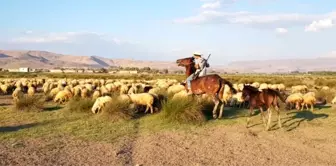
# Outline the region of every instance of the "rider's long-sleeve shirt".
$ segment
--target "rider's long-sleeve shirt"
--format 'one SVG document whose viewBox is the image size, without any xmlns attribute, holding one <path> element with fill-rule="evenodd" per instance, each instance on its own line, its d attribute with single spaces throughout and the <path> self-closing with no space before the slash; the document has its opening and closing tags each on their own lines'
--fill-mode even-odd
<svg viewBox="0 0 336 166">
<path fill-rule="evenodd" d="M 203 57 L 199 57 L 201 58 L 195 59 L 195 64 L 198 64 L 199 65 L 199 69 L 196 70 L 196 72 L 202 71 L 201 72 L 199 75 L 199 76 L 203 76 L 206 75 L 206 61 Z"/>
</svg>

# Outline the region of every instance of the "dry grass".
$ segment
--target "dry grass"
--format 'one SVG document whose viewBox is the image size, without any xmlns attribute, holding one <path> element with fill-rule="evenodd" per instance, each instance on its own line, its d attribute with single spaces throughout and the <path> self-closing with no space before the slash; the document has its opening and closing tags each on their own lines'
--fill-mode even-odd
<svg viewBox="0 0 336 166">
<path fill-rule="evenodd" d="M 335 92 L 331 90 L 321 90 L 317 92 L 316 95 L 317 98 L 322 98 L 326 99 L 328 103 L 332 103 L 331 102 L 335 96 Z"/>
<path fill-rule="evenodd" d="M 24 95 L 24 97 L 18 101 L 14 103 L 14 105 L 13 110 L 17 111 L 32 112 L 38 112 L 43 111 L 44 99 L 40 96 L 32 96 Z"/>
<path fill-rule="evenodd" d="M 106 104 L 101 113 L 100 116 L 101 117 L 108 120 L 113 122 L 129 120 L 134 118 L 135 117 L 136 107 L 135 107 L 128 102 L 125 102 L 121 100 L 117 100 L 119 99 L 117 97 L 113 97 L 112 100 L 112 102 Z"/>
<path fill-rule="evenodd" d="M 182 98 L 184 99 L 172 100 L 168 100 L 164 102 L 163 102 L 161 115 L 162 115 L 163 120 L 170 122 L 184 123 L 201 124 L 205 122 L 206 118 L 202 111 L 203 106 L 202 103 L 196 101 L 191 98 Z"/>
<path fill-rule="evenodd" d="M 68 109 L 67 110 L 71 112 L 80 112 L 88 113 L 92 112 L 90 111 L 94 103 L 95 102 L 91 99 L 85 99 L 79 98 L 75 97 L 77 98 L 73 98 L 68 102 L 67 107 Z"/>
</svg>

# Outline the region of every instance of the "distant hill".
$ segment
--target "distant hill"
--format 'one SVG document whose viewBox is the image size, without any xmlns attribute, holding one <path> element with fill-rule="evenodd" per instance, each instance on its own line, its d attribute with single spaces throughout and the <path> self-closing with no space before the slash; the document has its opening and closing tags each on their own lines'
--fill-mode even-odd
<svg viewBox="0 0 336 166">
<path fill-rule="evenodd" d="M 262 60 L 256 61 L 258 60 L 250 61 L 243 61 L 231 62 L 227 67 L 231 69 L 235 69 L 240 71 L 241 72 L 247 72 L 266 73 L 285 72 L 298 71 L 302 72 L 313 71 L 336 71 L 336 58 L 332 57 L 318 57 L 320 58 L 308 59 L 295 59 L 273 60 Z"/>
<path fill-rule="evenodd" d="M 95 56 L 88 56 L 66 55 L 60 54 L 43 51 L 20 51 L 4 50 L 0 50 L 0 64 L 2 68 L 16 68 L 23 67 L 38 68 L 49 69 L 59 67 L 71 67 L 84 68 L 82 67 L 96 68 L 119 67 L 117 66 L 128 67 L 149 67 L 157 69 L 163 69 L 178 70 L 183 68 L 177 66 L 174 62 L 148 61 L 141 61 L 129 59 L 111 59 Z"/>
<path fill-rule="evenodd" d="M 184 69 L 176 65 L 174 61 L 169 62 L 167 61 L 147 61 L 127 59 L 112 59 L 96 56 L 89 56 L 67 55 L 60 54 L 43 51 L 29 51 L 7 50 L 0 50 L 0 62 L 1 68 L 15 68 L 24 67 L 48 69 L 59 67 L 94 68 L 123 67 L 149 67 L 155 69 L 182 70 Z M 302 72 L 311 71 L 336 71 L 336 57 L 330 56 L 325 57 L 321 57 L 313 59 L 295 59 L 273 60 L 263 60 L 241 61 L 232 62 L 225 66 L 224 65 L 218 66 L 211 65 L 209 71 L 214 70 L 218 72 L 228 72 L 230 73 L 235 72 L 246 73 L 244 72 L 253 73 L 264 73 L 285 72 L 298 71 Z"/>
</svg>

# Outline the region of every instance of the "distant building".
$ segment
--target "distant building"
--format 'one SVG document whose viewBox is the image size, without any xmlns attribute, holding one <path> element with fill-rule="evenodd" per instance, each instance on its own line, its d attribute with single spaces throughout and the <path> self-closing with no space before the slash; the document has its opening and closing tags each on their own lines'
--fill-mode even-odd
<svg viewBox="0 0 336 166">
<path fill-rule="evenodd" d="M 88 73 L 94 73 L 94 70 L 86 70 L 83 72 Z"/>
<path fill-rule="evenodd" d="M 139 72 L 136 70 L 122 70 L 117 72 L 120 74 L 136 74 Z"/>
<path fill-rule="evenodd" d="M 63 73 L 75 73 L 77 71 L 72 69 L 67 69 L 63 71 L 65 72 Z"/>
<path fill-rule="evenodd" d="M 31 72 L 31 69 L 27 67 L 21 67 L 23 68 L 19 68 L 19 72 Z"/>
<path fill-rule="evenodd" d="M 62 70 L 60 69 L 50 69 L 49 71 L 52 73 L 62 73 Z"/>
<path fill-rule="evenodd" d="M 19 69 L 8 69 L 8 72 L 19 72 Z"/>
</svg>

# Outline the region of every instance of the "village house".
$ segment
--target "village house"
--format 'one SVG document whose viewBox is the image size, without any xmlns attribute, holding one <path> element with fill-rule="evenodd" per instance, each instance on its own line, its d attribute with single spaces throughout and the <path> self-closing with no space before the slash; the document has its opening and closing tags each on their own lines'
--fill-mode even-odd
<svg viewBox="0 0 336 166">
<path fill-rule="evenodd" d="M 119 73 L 117 74 L 136 74 L 139 72 L 136 70 L 122 70 L 117 72 Z"/>
<path fill-rule="evenodd" d="M 19 69 L 8 69 L 8 72 L 19 72 Z"/>
<path fill-rule="evenodd" d="M 49 71 L 52 73 L 62 73 L 62 70 L 60 69 L 50 69 Z"/>
</svg>

